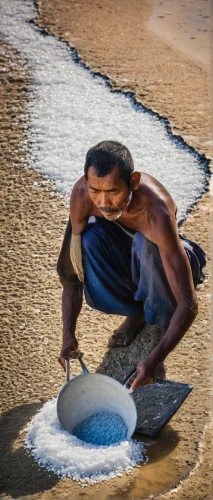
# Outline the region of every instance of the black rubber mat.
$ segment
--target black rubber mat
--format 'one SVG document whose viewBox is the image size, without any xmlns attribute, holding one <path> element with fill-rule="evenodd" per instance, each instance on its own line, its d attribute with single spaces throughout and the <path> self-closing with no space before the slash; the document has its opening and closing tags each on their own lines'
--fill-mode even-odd
<svg viewBox="0 0 213 500">
<path fill-rule="evenodd" d="M 136 405 L 138 417 L 136 428 L 136 432 L 152 437 L 155 437 L 160 431 L 169 421 L 178 410 L 192 390 L 194 388 L 190 385 L 172 381 L 157 379 L 156 383 L 136 389 L 132 394 L 134 400 Z"/>
</svg>

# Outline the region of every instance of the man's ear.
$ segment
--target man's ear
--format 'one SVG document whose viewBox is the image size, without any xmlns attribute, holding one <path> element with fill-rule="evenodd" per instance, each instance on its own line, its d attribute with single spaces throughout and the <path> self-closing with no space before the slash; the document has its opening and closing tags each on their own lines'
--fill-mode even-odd
<svg viewBox="0 0 213 500">
<path fill-rule="evenodd" d="M 135 190 L 138 189 L 139 183 L 140 185 L 141 174 L 140 172 L 134 171 L 131 175 L 131 188 L 133 192 Z"/>
</svg>

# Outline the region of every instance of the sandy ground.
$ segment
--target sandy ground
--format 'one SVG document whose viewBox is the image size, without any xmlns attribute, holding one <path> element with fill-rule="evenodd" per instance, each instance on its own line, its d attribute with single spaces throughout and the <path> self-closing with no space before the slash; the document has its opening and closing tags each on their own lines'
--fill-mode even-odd
<svg viewBox="0 0 213 500">
<path fill-rule="evenodd" d="M 20 151 L 20 145 L 25 138 L 23 113 L 30 98 L 30 70 L 11 47 L 2 45 L 1 68 L 2 66 L 1 97 L 4 104 L 1 132 L 2 144 L 2 260 L 1 275 L 2 279 L 1 400 L 1 489 L 3 498 L 73 498 L 116 499 L 145 498 L 152 494 L 157 498 L 193 498 L 197 500 L 212 498 L 212 478 L 210 415 L 210 355 L 211 351 L 210 328 L 210 197 L 207 191 L 184 225 L 184 232 L 203 246 L 208 255 L 207 280 L 198 290 L 199 314 L 194 324 L 177 348 L 166 360 L 168 379 L 194 384 L 193 392 L 152 447 L 151 458 L 145 469 L 136 469 L 133 475 L 83 490 L 74 482 L 61 480 L 39 469 L 22 447 L 24 426 L 44 401 L 56 395 L 65 378 L 57 362 L 61 339 L 61 288 L 56 275 L 55 266 L 68 213 L 62 199 L 53 195 L 50 184 L 46 184 L 38 174 L 23 168 L 24 152 Z M 174 133 L 180 135 L 201 153 L 211 156 L 212 145 L 210 109 L 210 82 L 208 50 L 205 33 L 209 36 L 210 27 L 205 25 L 199 39 L 199 52 L 193 44 L 202 23 L 207 22 L 209 2 L 192 0 L 187 5 L 189 20 L 199 7 L 200 21 L 194 15 L 188 26 L 183 13 L 181 19 L 168 13 L 168 2 L 151 2 L 99 0 L 82 1 L 62 0 L 39 1 L 40 13 L 39 24 L 51 33 L 69 42 L 72 47 L 76 47 L 82 59 L 94 70 L 108 76 L 113 87 L 132 91 L 144 105 L 167 117 Z M 85 361 L 91 371 L 96 369 L 106 353 L 106 340 L 119 321 L 120 317 L 108 316 L 92 311 L 85 304 L 77 325 L 81 349 L 85 352 Z M 157 340 L 158 331 L 154 330 L 150 344 L 149 329 L 143 335 L 143 345 L 137 340 L 131 349 L 142 357 Z M 187 43 L 176 44 L 170 33 L 178 35 L 178 23 L 182 23 Z M 77 373 L 80 369 L 74 364 L 71 372 Z M 190 35 L 192 24 L 195 31 Z"/>
</svg>

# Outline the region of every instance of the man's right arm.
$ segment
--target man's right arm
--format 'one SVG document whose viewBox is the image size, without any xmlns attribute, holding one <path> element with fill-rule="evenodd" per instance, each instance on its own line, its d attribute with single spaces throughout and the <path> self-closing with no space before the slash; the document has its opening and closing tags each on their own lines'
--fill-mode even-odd
<svg viewBox="0 0 213 500">
<path fill-rule="evenodd" d="M 74 283 L 63 282 L 62 303 L 63 338 L 62 347 L 58 360 L 65 371 L 65 359 L 68 359 L 70 351 L 76 351 L 78 347 L 78 342 L 75 335 L 77 319 L 81 311 L 83 298 L 83 283 L 75 281 Z M 80 238 L 81 233 L 83 232 L 87 225 L 89 216 L 90 206 L 88 199 L 88 195 L 86 194 L 84 178 L 81 178 L 75 185 L 71 194 L 70 203 L 70 215 L 72 227 L 71 241 L 72 243 L 72 236 Z M 73 274 L 77 274 L 72 257 L 70 264 L 73 270 Z M 81 252 L 81 247 L 79 248 L 80 252 L 77 251 L 74 257 L 78 259 Z M 78 265 L 82 265 L 81 261 Z"/>
<path fill-rule="evenodd" d="M 73 285 L 71 284 L 65 284 L 63 288 L 62 297 L 62 310 L 63 332 L 63 340 L 61 352 L 58 360 L 65 371 L 65 359 L 68 359 L 70 351 L 76 351 L 78 347 L 78 342 L 75 334 L 77 319 L 80 313 L 82 307 L 83 297 L 83 287 L 82 283 Z"/>
<path fill-rule="evenodd" d="M 91 210 L 92 206 L 92 202 L 88 194 L 85 177 L 83 176 L 77 182 L 74 186 L 71 194 L 70 201 L 70 215 L 72 226 L 72 235 L 78 236 L 86 229 Z"/>
<path fill-rule="evenodd" d="M 82 261 L 81 236 L 87 225 L 89 217 L 91 206 L 91 201 L 88 196 L 87 188 L 85 183 L 85 179 L 83 176 L 76 184 L 73 189 L 70 200 L 70 215 L 72 226 L 72 233 L 70 249 L 70 256 L 71 260 L 74 270 L 78 277 L 81 282 L 84 282 L 84 271 Z"/>
</svg>

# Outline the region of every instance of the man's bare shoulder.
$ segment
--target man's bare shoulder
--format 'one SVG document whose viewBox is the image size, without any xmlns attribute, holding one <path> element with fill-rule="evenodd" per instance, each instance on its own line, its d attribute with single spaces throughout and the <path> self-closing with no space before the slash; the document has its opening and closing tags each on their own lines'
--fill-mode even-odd
<svg viewBox="0 0 213 500">
<path fill-rule="evenodd" d="M 147 201 L 146 199 L 147 207 L 147 216 L 151 239 L 160 248 L 167 247 L 167 248 L 176 246 L 177 242 L 179 241 L 178 234 L 178 229 L 176 217 L 176 205 L 168 191 L 154 178 L 146 184 L 143 192 L 146 192 Z"/>
<path fill-rule="evenodd" d="M 91 213 L 91 207 L 92 203 L 89 196 L 86 183 L 86 179 L 83 175 L 75 184 L 72 190 L 70 200 L 70 214 L 73 227 L 77 234 L 81 232 L 85 229 L 85 226 Z"/>
<path fill-rule="evenodd" d="M 170 212 L 176 212 L 176 206 L 172 197 L 166 189 L 157 179 L 153 177 L 148 174 L 142 174 L 141 182 L 138 189 L 139 190 L 139 194 L 146 205 L 147 209 L 154 213 L 156 209 L 157 211 L 161 207 L 164 212 L 166 209 Z"/>
<path fill-rule="evenodd" d="M 85 176 L 83 176 L 78 179 L 78 181 L 74 184 L 71 194 L 73 196 L 87 197 L 88 196 L 88 192 L 86 182 Z"/>
<path fill-rule="evenodd" d="M 167 230 L 170 232 L 169 228 L 172 228 L 172 232 L 176 231 L 176 206 L 171 196 L 161 183 L 153 177 L 147 174 L 142 174 L 141 182 L 135 194 L 134 198 L 133 215 L 135 214 L 134 221 L 136 221 L 135 228 L 140 231 L 150 240 L 157 244 L 157 240 L 159 240 L 158 233 L 163 234 L 163 238 L 167 238 Z"/>
<path fill-rule="evenodd" d="M 75 184 L 73 187 L 71 194 L 71 200 L 80 205 L 84 204 L 84 205 L 86 209 L 90 209 L 92 205 L 92 202 L 89 196 L 85 176 L 82 176 Z"/>
</svg>

